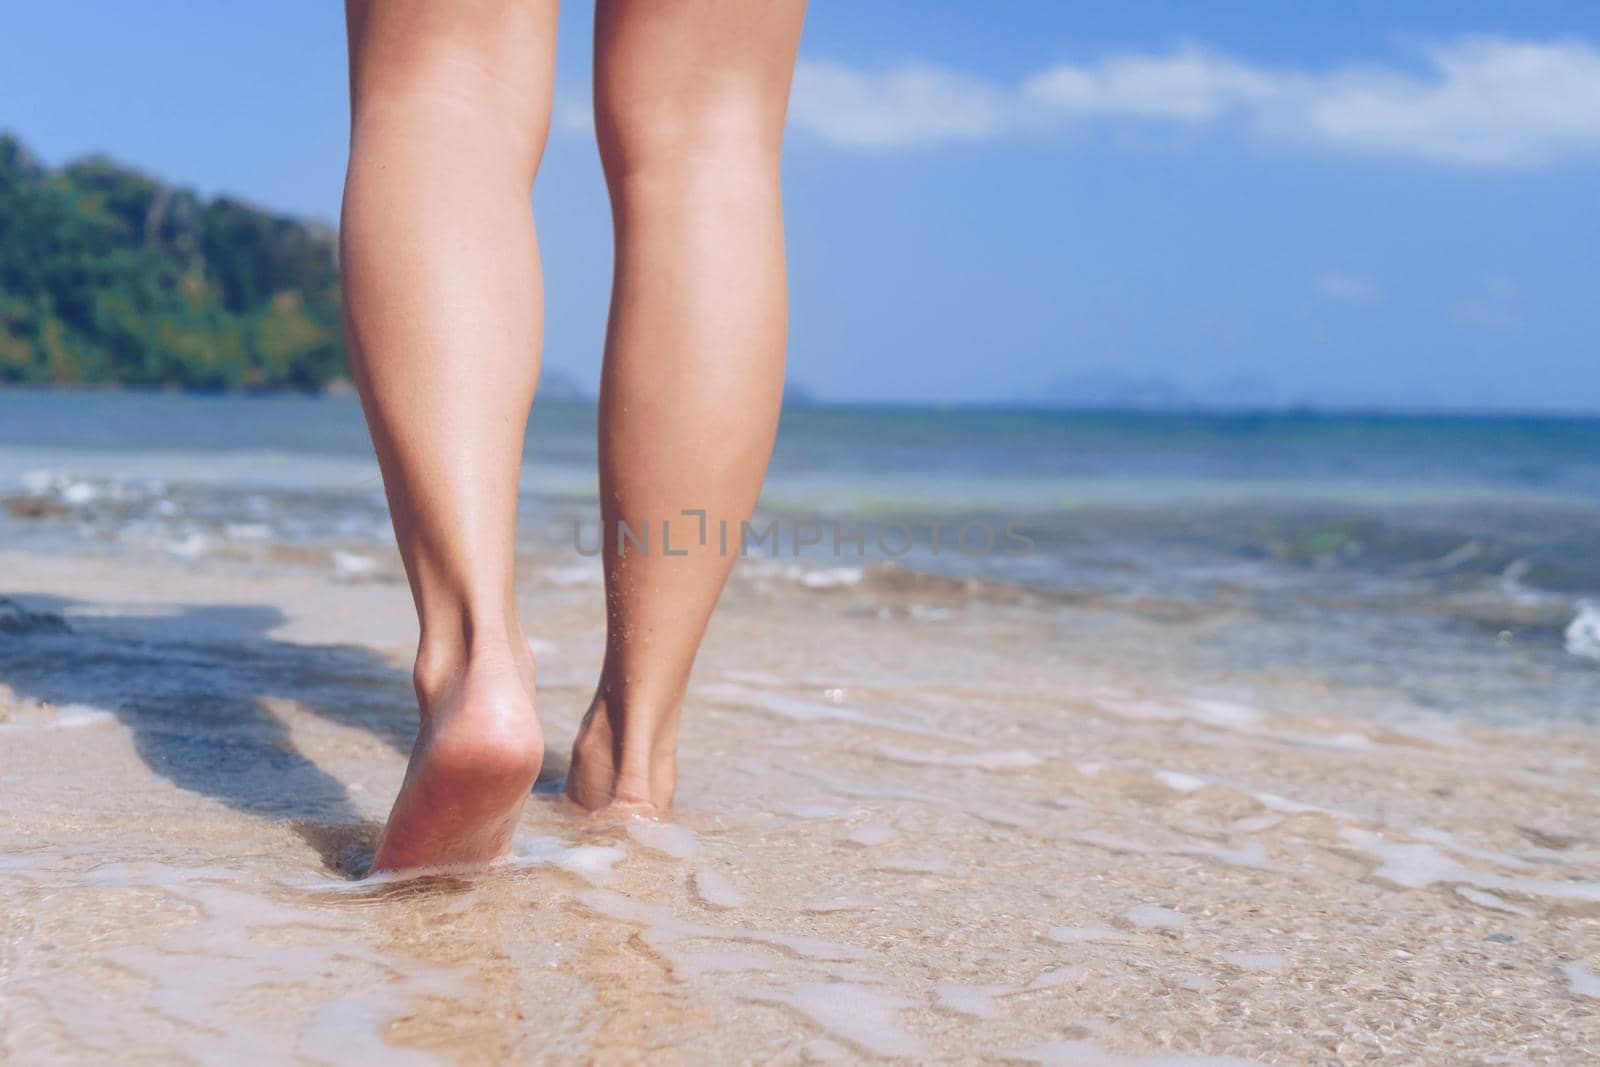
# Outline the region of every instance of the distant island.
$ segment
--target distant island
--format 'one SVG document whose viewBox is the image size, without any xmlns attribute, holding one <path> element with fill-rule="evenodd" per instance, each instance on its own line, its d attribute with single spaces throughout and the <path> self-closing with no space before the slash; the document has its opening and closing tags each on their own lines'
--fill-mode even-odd
<svg viewBox="0 0 1600 1067">
<path fill-rule="evenodd" d="M 0 136 L 0 383 L 170 385 L 199 389 L 320 388 L 347 375 L 340 323 L 336 233 L 331 227 L 274 214 L 227 197 L 205 198 L 96 156 L 53 169 L 41 165 L 15 137 Z"/>
</svg>

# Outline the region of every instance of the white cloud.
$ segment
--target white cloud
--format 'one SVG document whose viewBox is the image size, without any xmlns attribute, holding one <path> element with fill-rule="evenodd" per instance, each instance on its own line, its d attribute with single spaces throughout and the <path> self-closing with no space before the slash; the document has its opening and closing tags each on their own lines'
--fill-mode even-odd
<svg viewBox="0 0 1600 1067">
<path fill-rule="evenodd" d="M 1450 163 L 1489 166 L 1536 165 L 1575 155 L 1593 155 L 1600 151 L 1600 51 L 1580 42 L 1543 44 L 1482 38 L 1434 48 L 1428 54 L 1436 76 L 1425 79 L 1378 71 L 1339 73 L 1324 80 L 1292 118 L 1304 118 L 1310 135 L 1328 146 L 1368 152 L 1408 155 Z"/>
<path fill-rule="evenodd" d="M 1017 93 L 1019 105 L 1035 114 L 1029 117 L 1034 121 L 1051 119 L 1138 118 L 1191 123 L 1209 122 L 1243 106 L 1271 98 L 1278 90 L 1274 76 L 1199 49 L 1186 48 L 1165 56 L 1133 55 L 1112 56 L 1091 67 L 1057 66 L 1030 77 Z"/>
<path fill-rule="evenodd" d="M 1319 275 L 1314 281 L 1314 287 L 1319 294 L 1330 299 L 1349 302 L 1362 302 L 1375 298 L 1376 288 L 1369 280 L 1353 275 L 1335 272 Z"/>
<path fill-rule="evenodd" d="M 1535 166 L 1578 157 L 1600 157 L 1600 50 L 1582 41 L 1528 42 L 1497 38 L 1468 38 L 1427 49 L 1423 73 L 1376 67 L 1349 67 L 1321 72 L 1266 69 L 1192 46 L 1166 54 L 1118 54 L 1084 65 L 1062 64 L 1041 71 L 1012 86 L 921 62 L 872 72 L 827 60 L 801 60 L 791 112 L 796 126 L 842 148 L 888 151 L 1057 131 L 1086 123 L 1139 122 L 1197 127 L 1232 122 L 1264 139 L 1296 143 L 1328 150 L 1419 159 L 1454 165 L 1494 167 Z"/>
<path fill-rule="evenodd" d="M 951 140 L 980 140 L 1006 133 L 1014 121 L 1012 93 L 967 75 L 928 64 L 907 64 L 886 72 L 868 73 L 829 60 L 804 60 L 799 64 L 790 109 L 791 121 L 833 143 L 852 148 L 885 149 L 924 147 Z"/>
</svg>

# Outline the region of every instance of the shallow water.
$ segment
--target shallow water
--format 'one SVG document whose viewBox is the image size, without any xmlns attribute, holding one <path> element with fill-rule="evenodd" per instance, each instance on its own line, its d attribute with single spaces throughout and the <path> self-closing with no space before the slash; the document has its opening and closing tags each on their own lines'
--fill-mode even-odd
<svg viewBox="0 0 1600 1067">
<path fill-rule="evenodd" d="M 403 585 L 231 562 L 130 559 L 121 554 L 0 556 L 22 612 L 0 646 L 0 763 L 5 1051 L 26 1062 L 299 1056 L 313 1063 L 405 1055 L 446 1060 L 1014 1058 L 1044 1063 L 1334 1060 L 1464 1061 L 1494 1049 L 1520 1062 L 1564 1062 L 1599 1039 L 1592 975 L 1600 970 L 1600 843 L 1592 837 L 1600 743 L 1582 727 L 1511 730 L 1446 717 L 1393 695 L 1241 673 L 1191 637 L 1197 624 L 1096 611 L 1100 626 L 1084 628 L 1078 610 L 969 603 L 934 622 L 877 593 L 809 591 L 753 574 L 736 579 L 704 655 L 685 728 L 682 809 L 670 823 L 607 824 L 572 814 L 546 790 L 534 796 L 512 866 L 480 875 L 355 883 L 401 772 L 408 728 Z M 533 563 L 526 612 L 543 620 L 544 711 L 557 752 L 576 725 L 602 636 L 590 589 L 543 584 Z"/>
<path fill-rule="evenodd" d="M 572 814 L 558 798 L 559 757 L 587 701 L 603 638 L 596 563 L 525 533 L 520 563 L 552 756 L 508 866 L 480 874 L 357 882 L 401 774 L 414 718 L 406 679 L 415 624 L 365 460 L 324 454 L 262 479 L 240 455 L 66 453 L 50 442 L 0 448 L 12 505 L 0 532 L 0 969 L 0 1058 L 20 1062 L 301 1060 L 307 1062 L 857 1062 L 868 1059 L 1194 1065 L 1251 1062 L 1584 1062 L 1600 1045 L 1600 846 L 1592 818 L 1600 788 L 1597 673 L 1582 626 L 1587 506 L 1567 474 L 1559 505 L 1488 485 L 1500 509 L 1264 499 L 1186 508 L 1085 508 L 1053 580 L 1022 583 L 969 564 L 940 576 L 874 561 L 748 560 L 736 573 L 696 671 L 683 733 L 681 809 L 670 822 L 604 821 Z M 1327 532 L 1327 508 L 1373 516 L 1349 538 L 1378 549 L 1250 554 L 1262 512 Z M 1384 534 L 1471 522 L 1484 532 L 1474 552 Z M 1135 560 L 1122 571 L 1088 562 L 1096 551 Z M 529 518 L 550 518 L 557 504 L 530 497 Z M 1541 532 L 1533 516 L 1574 516 Z"/>
</svg>

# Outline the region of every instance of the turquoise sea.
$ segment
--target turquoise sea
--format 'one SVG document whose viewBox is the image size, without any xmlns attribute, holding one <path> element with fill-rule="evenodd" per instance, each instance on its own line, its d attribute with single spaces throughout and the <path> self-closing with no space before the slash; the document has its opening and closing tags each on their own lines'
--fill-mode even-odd
<svg viewBox="0 0 1600 1067">
<path fill-rule="evenodd" d="M 944 577 L 972 599 L 1100 602 L 1110 611 L 1209 613 L 1232 620 L 1211 638 L 1241 669 L 1303 672 L 1338 684 L 1397 689 L 1424 706 L 1523 720 L 1600 720 L 1600 419 L 1316 414 L 1190 414 L 805 406 L 786 411 L 759 518 L 780 528 L 776 557 L 819 591 L 898 574 Z M 212 396 L 114 391 L 0 391 L 0 538 L 19 547 L 68 550 L 133 538 L 197 558 L 233 540 L 362 546 L 390 541 L 382 493 L 357 401 L 351 396 Z M 594 539 L 594 407 L 580 402 L 539 402 L 531 422 L 523 474 L 522 542 L 532 551 L 578 555 L 573 540 Z M 766 543 L 752 553 L 773 566 Z"/>
</svg>

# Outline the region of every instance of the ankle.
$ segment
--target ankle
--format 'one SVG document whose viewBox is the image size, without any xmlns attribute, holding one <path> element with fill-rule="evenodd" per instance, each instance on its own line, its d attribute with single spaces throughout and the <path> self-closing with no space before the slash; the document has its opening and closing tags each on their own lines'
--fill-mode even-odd
<svg viewBox="0 0 1600 1067">
<path fill-rule="evenodd" d="M 489 619 L 463 614 L 442 625 L 424 622 L 413 669 L 413 683 L 421 706 L 425 711 L 442 701 L 471 675 L 506 674 L 516 676 L 531 693 L 534 669 L 533 656 L 514 609 L 508 613 L 495 613 Z"/>
<path fill-rule="evenodd" d="M 575 740 L 567 795 L 590 810 L 613 804 L 660 809 L 670 808 L 676 781 L 676 747 L 678 718 L 675 705 L 669 714 L 660 706 L 626 702 L 603 688 L 598 691 Z"/>
<path fill-rule="evenodd" d="M 636 688 L 622 688 L 603 679 L 596 692 L 585 725 L 592 719 L 594 732 L 605 740 L 618 755 L 636 757 L 642 761 L 655 762 L 675 752 L 682 697 L 674 699 L 660 694 L 647 695 Z"/>
</svg>

